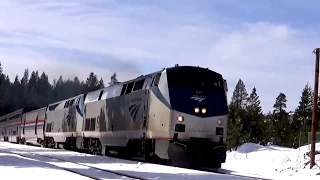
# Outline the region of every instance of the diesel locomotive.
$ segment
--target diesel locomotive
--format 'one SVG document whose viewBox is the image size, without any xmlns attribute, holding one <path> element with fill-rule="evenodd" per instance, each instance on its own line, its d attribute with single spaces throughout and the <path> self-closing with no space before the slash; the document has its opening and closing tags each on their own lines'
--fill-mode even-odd
<svg viewBox="0 0 320 180">
<path fill-rule="evenodd" d="M 70 150 L 109 156 L 117 156 L 129 159 L 140 159 L 150 162 L 165 161 L 180 167 L 202 166 L 219 168 L 226 158 L 226 140 L 228 123 L 227 84 L 222 75 L 207 68 L 177 65 L 149 74 L 140 76 L 128 81 L 115 84 L 105 88 L 83 94 L 50 104 L 39 109 L 32 107 L 24 108 L 4 116 L 0 117 L 0 126 L 1 140 L 26 144 L 35 144 L 50 148 L 62 148 Z"/>
</svg>

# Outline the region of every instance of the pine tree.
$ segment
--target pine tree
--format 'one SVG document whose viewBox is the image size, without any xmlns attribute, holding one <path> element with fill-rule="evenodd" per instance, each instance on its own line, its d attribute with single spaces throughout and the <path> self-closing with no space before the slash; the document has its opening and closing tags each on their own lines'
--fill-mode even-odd
<svg viewBox="0 0 320 180">
<path fill-rule="evenodd" d="M 40 77 L 38 81 L 37 82 L 37 91 L 36 91 L 39 96 L 39 102 L 38 100 L 39 105 L 37 106 L 42 107 L 43 107 L 51 103 L 52 101 L 52 87 L 49 81 L 49 79 L 47 75 L 43 72 Z"/>
<path fill-rule="evenodd" d="M 274 105 L 273 118 L 273 123 L 274 133 L 276 134 L 275 143 L 278 145 L 282 146 L 291 147 L 294 142 L 293 141 L 291 131 L 290 121 L 289 117 L 289 113 L 286 112 L 286 101 L 287 103 L 286 95 L 283 93 L 279 93 L 278 97 L 277 97 Z"/>
<path fill-rule="evenodd" d="M 9 108 L 11 107 L 6 105 L 9 103 L 10 103 L 10 89 L 9 91 L 10 85 L 11 85 L 10 80 L 8 75 L 4 74 L 2 66 L 0 61 L 0 114 L 3 113 L 8 113 L 11 109 Z"/>
<path fill-rule="evenodd" d="M 20 108 L 29 106 L 28 90 L 29 76 L 29 70 L 27 69 L 25 69 L 24 74 L 21 80 L 21 81 L 20 85 L 21 84 L 20 88 L 21 86 L 19 97 L 22 100 L 20 101 L 21 103 L 19 107 Z"/>
<path fill-rule="evenodd" d="M 238 150 L 237 149 L 237 147 L 242 144 L 242 140 L 244 136 L 243 135 L 242 133 L 243 129 L 242 121 L 241 121 L 240 117 L 237 117 L 237 119 L 233 120 L 229 117 L 231 116 L 229 115 L 228 125 L 227 140 L 227 148 L 231 150 L 232 149 Z M 230 110 L 229 109 L 229 114 L 230 114 Z"/>
<path fill-rule="evenodd" d="M 299 117 L 299 124 L 302 125 L 306 125 L 311 124 L 312 117 L 313 101 L 313 92 L 311 87 L 307 84 L 304 88 L 302 92 L 301 99 L 299 102 L 299 105 L 295 112 Z"/>
<path fill-rule="evenodd" d="M 99 80 L 98 87 L 99 89 L 102 88 L 106 87 L 105 86 L 103 79 L 102 78 Z"/>
<path fill-rule="evenodd" d="M 264 133 L 262 141 L 262 144 L 275 144 L 275 140 L 277 139 L 275 132 L 274 123 L 274 117 L 272 112 L 270 110 L 268 113 L 264 115 L 263 120 Z"/>
<path fill-rule="evenodd" d="M 85 85 L 86 83 L 86 92 L 94 91 L 98 89 L 99 89 L 99 82 L 97 77 L 92 71 L 89 75 L 89 77 L 87 79 Z"/>
<path fill-rule="evenodd" d="M 248 99 L 247 104 L 247 118 L 246 116 L 247 121 L 244 121 L 248 124 L 245 126 L 247 130 L 248 136 L 249 134 L 249 139 L 251 142 L 258 143 L 262 141 L 264 132 L 263 125 L 263 118 L 262 107 L 260 106 L 260 102 L 258 94 L 257 96 L 256 88 L 254 87 Z"/>
<path fill-rule="evenodd" d="M 233 95 L 231 101 L 232 106 L 236 107 L 234 108 L 245 109 L 246 107 L 247 100 L 248 98 L 248 94 L 246 90 L 245 86 L 242 80 L 240 78 L 237 84 L 233 93 Z"/>
<path fill-rule="evenodd" d="M 53 92 L 52 91 L 52 96 L 54 100 L 58 100 L 59 101 L 65 98 L 69 98 L 66 96 L 66 92 L 67 90 L 64 86 L 64 81 L 62 76 L 60 76 L 58 80 L 54 81 Z"/>
<path fill-rule="evenodd" d="M 37 90 L 38 87 L 37 86 L 39 78 L 38 76 L 38 72 L 32 71 L 30 78 L 28 82 L 28 96 L 29 98 L 28 105 L 33 107 L 37 106 L 38 102 L 38 97 L 39 93 L 38 95 Z"/>
<path fill-rule="evenodd" d="M 4 75 L 3 73 L 4 79 L 4 81 L 2 85 L 1 91 L 2 91 L 4 96 L 3 96 L 1 100 L 2 100 L 3 104 L 9 104 L 10 102 L 10 96 L 11 96 L 10 92 L 10 88 L 11 84 L 10 79 L 8 75 Z M 4 106 L 3 109 L 4 112 L 8 113 L 12 110 L 10 106 Z"/>
<path fill-rule="evenodd" d="M 11 86 L 10 89 L 10 96 L 12 104 L 11 103 L 11 107 L 14 111 L 15 110 L 20 108 L 21 101 L 20 97 L 21 99 L 21 93 L 20 95 L 21 89 L 21 85 L 18 75 L 16 75 L 14 82 Z"/>
<path fill-rule="evenodd" d="M 240 78 L 237 84 L 233 93 L 229 107 L 229 111 L 228 130 L 228 147 L 231 148 L 236 147 L 243 143 L 247 141 L 246 130 L 244 127 L 245 122 L 244 124 L 246 113 L 246 107 L 248 98 L 248 94 L 246 90 L 245 86 L 242 80 Z"/>
<path fill-rule="evenodd" d="M 273 107 L 274 109 L 274 113 L 280 113 L 285 112 L 285 108 L 287 107 L 286 104 L 287 101 L 286 96 L 284 93 L 279 93 L 278 98 L 277 96 L 276 101 Z"/>
<path fill-rule="evenodd" d="M 2 66 L 0 61 L 0 114 L 6 113 L 5 112 L 5 110 L 4 109 L 6 105 L 6 103 L 4 99 L 5 99 L 5 74 L 4 76 Z"/>
<path fill-rule="evenodd" d="M 117 75 L 114 71 L 114 73 L 111 77 L 111 82 L 109 82 L 109 84 L 110 86 L 118 83 L 118 81 L 116 77 Z"/>
<path fill-rule="evenodd" d="M 300 139 L 302 144 L 303 143 L 307 142 L 307 133 L 312 120 L 313 99 L 313 92 L 311 87 L 307 84 L 302 91 L 301 99 L 300 99 L 298 107 L 296 108 L 293 116 L 292 127 L 292 128 L 294 132 L 294 141 L 296 148 L 299 144 Z M 301 133 L 301 138 L 300 135 L 300 131 Z"/>
</svg>

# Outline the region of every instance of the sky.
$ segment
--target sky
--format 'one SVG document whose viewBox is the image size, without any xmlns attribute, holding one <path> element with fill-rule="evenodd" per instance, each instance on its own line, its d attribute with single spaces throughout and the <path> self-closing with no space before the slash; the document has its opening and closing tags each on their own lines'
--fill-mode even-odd
<svg viewBox="0 0 320 180">
<path fill-rule="evenodd" d="M 92 71 L 108 83 L 113 72 L 117 72 L 119 81 L 128 80 L 135 77 L 177 64 L 206 67 L 222 74 L 228 82 L 229 91 L 228 96 L 229 101 L 237 81 L 241 78 L 245 84 L 249 94 L 255 86 L 264 112 L 272 110 L 275 100 L 281 91 L 287 95 L 287 110 L 294 110 L 297 106 L 300 99 L 302 89 L 308 82 L 313 88 L 314 80 L 314 69 L 315 55 L 311 53 L 315 48 L 320 47 L 319 23 L 317 23 L 317 15 L 320 9 L 320 1 L 264 0 L 259 1 L 245 0 L 177 0 L 173 1 L 165 0 L 67 0 L 1 0 L 0 7 L 0 58 L 4 71 L 14 80 L 15 75 L 22 76 L 24 69 L 44 71 L 49 75 L 50 81 L 62 75 L 66 78 L 73 78 L 77 76 L 83 81 Z"/>
</svg>

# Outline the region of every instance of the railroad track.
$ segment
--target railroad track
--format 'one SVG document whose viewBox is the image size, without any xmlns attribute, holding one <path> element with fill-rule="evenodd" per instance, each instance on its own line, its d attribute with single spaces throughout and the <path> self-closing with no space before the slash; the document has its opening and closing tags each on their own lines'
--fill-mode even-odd
<svg viewBox="0 0 320 180">
<path fill-rule="evenodd" d="M 257 174 L 250 173 L 246 173 L 246 175 L 245 175 L 241 173 L 225 169 L 220 168 L 216 169 L 212 168 L 196 168 L 198 169 L 187 168 L 190 169 L 200 171 L 214 173 L 223 174 L 231 176 L 246 178 L 250 179 L 265 180 L 273 180 L 275 179 L 261 177 L 261 175 Z M 137 162 L 141 162 L 140 160 L 136 159 L 129 159 L 114 157 L 112 155 L 112 158 L 115 158 L 120 159 L 133 161 Z M 173 167 L 176 167 L 171 165 L 165 164 L 159 164 L 162 165 Z"/>
<path fill-rule="evenodd" d="M 16 151 L 22 151 L 14 148 L 10 148 L 3 146 L 0 145 L 3 149 L 1 150 L 7 151 L 13 154 L 23 157 L 39 161 L 49 164 L 63 170 L 76 174 L 92 179 L 97 180 L 104 180 L 104 178 L 108 178 L 111 175 L 121 176 L 123 178 L 121 179 L 142 180 L 147 180 L 146 178 L 130 175 L 110 170 L 103 169 L 87 165 L 80 163 L 75 162 L 66 160 L 64 159 L 50 156 L 23 151 L 24 152 L 13 152 Z M 66 163 L 70 165 L 72 164 L 78 167 L 76 169 L 74 168 L 67 167 L 63 167 L 62 165 L 56 165 L 59 161 L 62 162 Z M 83 172 L 83 169 L 90 169 L 91 173 L 87 171 L 87 173 Z M 55 163 L 51 161 L 54 159 Z M 47 157 L 47 160 L 43 159 Z M 93 173 L 93 170 L 97 171 Z"/>
<path fill-rule="evenodd" d="M 144 178 L 130 175 L 110 170 L 103 169 L 91 166 L 84 164 L 71 161 L 60 158 L 39 154 L 24 151 L 23 155 L 22 153 L 11 152 L 10 150 L 10 153 L 16 154 L 27 158 L 31 158 L 34 159 L 34 158 L 24 155 L 24 154 L 28 154 L 31 155 L 35 156 L 44 157 L 61 161 L 75 164 L 79 166 L 83 166 L 87 168 L 90 168 L 98 170 L 104 172 L 114 174 L 120 176 L 128 177 L 130 179 L 146 180 L 148 178 Z M 274 180 L 269 178 L 264 178 L 259 175 L 253 174 L 248 174 L 244 175 L 241 173 L 220 168 L 219 169 L 207 168 L 202 168 L 198 169 L 193 169 L 196 170 L 203 171 L 205 172 L 223 174 L 231 176 L 245 178 L 251 179 L 270 180 Z M 102 179 L 100 178 L 92 177 L 85 174 L 81 172 L 79 173 L 78 171 L 74 172 L 75 171 L 69 168 L 61 168 L 67 171 L 79 174 L 93 179 L 100 180 Z M 0 145 L 0 147 L 1 147 L 15 151 L 20 151 L 22 150 L 11 148 L 6 147 Z M 113 157 L 114 158 L 126 160 L 128 159 Z M 136 160 L 130 160 L 133 161 L 140 162 L 142 161 Z M 42 162 L 46 162 L 48 161 L 44 161 Z M 171 165 L 167 165 L 165 166 L 169 166 Z M 54 149 L 49 149 L 52 150 Z M 65 150 L 68 151 L 70 150 Z M 175 166 L 170 166 L 173 167 Z"/>
<path fill-rule="evenodd" d="M 245 176 L 243 173 L 241 174 L 238 172 L 228 170 L 220 168 L 219 169 L 209 168 L 201 168 L 203 169 L 199 169 L 202 171 L 215 173 L 224 174 L 240 177 L 255 179 L 264 180 L 273 180 L 275 179 L 261 177 L 261 175 L 248 173 Z"/>
</svg>

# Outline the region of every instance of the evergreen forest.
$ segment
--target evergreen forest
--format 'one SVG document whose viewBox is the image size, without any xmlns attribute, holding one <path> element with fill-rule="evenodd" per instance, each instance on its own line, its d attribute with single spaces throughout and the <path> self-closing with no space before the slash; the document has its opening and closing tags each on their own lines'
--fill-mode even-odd
<svg viewBox="0 0 320 180">
<path fill-rule="evenodd" d="M 250 142 L 264 145 L 269 144 L 296 148 L 307 143 L 307 132 L 310 131 L 312 115 L 313 101 L 313 91 L 310 85 L 306 84 L 301 93 L 301 99 L 295 110 L 291 112 L 286 109 L 287 98 L 284 92 L 280 92 L 274 101 L 273 110 L 264 114 L 261 107 L 257 88 L 254 88 L 248 92 L 243 81 L 240 78 L 232 94 L 231 102 L 229 102 L 229 111 L 228 132 L 227 141 L 228 149 L 235 149 L 243 143 Z M 92 71 L 85 81 L 81 81 L 76 77 L 73 79 L 65 79 L 61 76 L 51 84 L 48 79 L 48 75 L 43 72 L 40 75 L 38 71 L 30 72 L 27 68 L 22 77 L 16 76 L 12 82 L 2 69 L 0 61 L 0 116 L 4 115 L 18 109 L 29 106 L 44 107 L 49 104 L 58 101 L 83 93 L 96 90 L 105 87 L 102 77 L 99 79 Z M 110 84 L 118 82 L 117 81 L 115 72 L 110 79 Z"/>
</svg>

